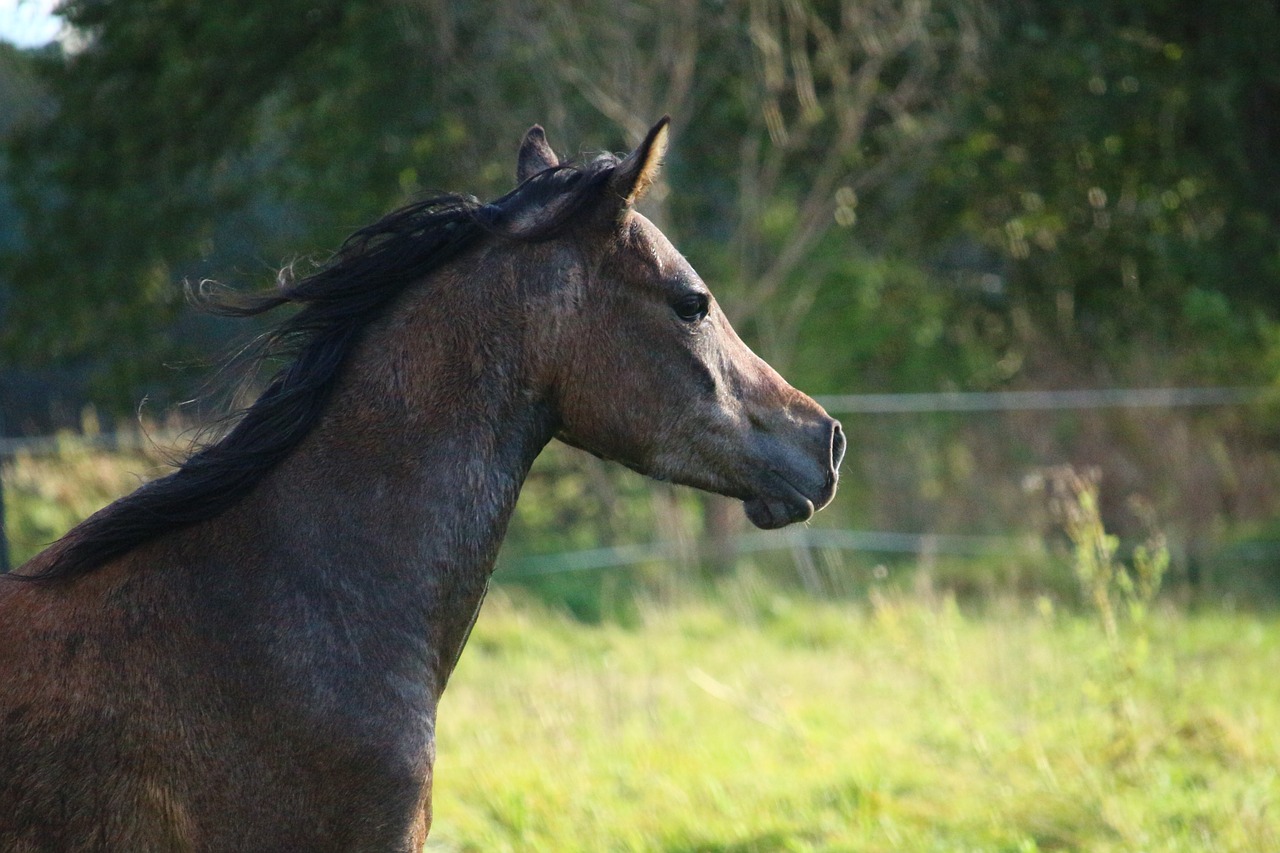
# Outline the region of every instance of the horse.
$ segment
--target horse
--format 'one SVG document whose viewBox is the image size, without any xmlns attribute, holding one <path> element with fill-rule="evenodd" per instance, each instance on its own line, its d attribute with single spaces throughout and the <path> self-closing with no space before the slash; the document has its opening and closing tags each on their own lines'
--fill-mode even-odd
<svg viewBox="0 0 1280 853">
<path fill-rule="evenodd" d="M 209 440 L 177 469 L 98 511 L 23 566 L 0 578 L 0 849 L 7 851 L 419 851 L 430 829 L 436 707 L 473 625 L 521 485 L 535 457 L 553 438 L 656 478 L 741 499 L 750 522 L 767 529 L 803 521 L 832 500 L 846 443 L 840 425 L 811 399 L 793 388 L 740 340 L 700 276 L 635 205 L 657 174 L 670 130 L 665 117 L 630 154 L 561 163 L 536 124 L 519 145 L 516 188 L 490 203 L 455 193 L 414 202 L 351 235 L 329 261 L 260 295 L 205 289 L 205 302 L 224 313 L 250 317 L 287 304 L 297 309 L 265 336 L 261 356 L 283 365 L 222 437 Z"/>
</svg>

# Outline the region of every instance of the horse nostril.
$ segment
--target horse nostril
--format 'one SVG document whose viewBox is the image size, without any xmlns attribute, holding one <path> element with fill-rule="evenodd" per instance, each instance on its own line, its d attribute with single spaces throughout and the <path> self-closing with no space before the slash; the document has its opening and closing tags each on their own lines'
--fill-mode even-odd
<svg viewBox="0 0 1280 853">
<path fill-rule="evenodd" d="M 846 440 L 841 425 L 838 421 L 833 421 L 831 445 L 831 459 L 833 469 L 838 470 L 842 462 L 846 449 Z"/>
</svg>

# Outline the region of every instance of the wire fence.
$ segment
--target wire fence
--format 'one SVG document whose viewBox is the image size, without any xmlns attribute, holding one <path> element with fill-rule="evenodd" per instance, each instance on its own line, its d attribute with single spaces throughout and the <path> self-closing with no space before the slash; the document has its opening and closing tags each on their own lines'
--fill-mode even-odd
<svg viewBox="0 0 1280 853">
<path fill-rule="evenodd" d="M 815 397 L 832 414 L 884 414 L 962 412 L 1081 410 L 1115 408 L 1125 409 L 1198 407 L 1248 404 L 1264 398 L 1269 389 L 1241 387 L 1211 387 L 1203 388 L 1095 389 L 1048 391 L 952 392 L 840 395 Z"/>
<path fill-rule="evenodd" d="M 1025 537 L 968 535 L 807 528 L 800 526 L 784 530 L 751 532 L 735 536 L 729 546 L 735 555 L 794 549 L 921 555 L 928 554 L 973 557 L 1024 552 L 1034 547 Z M 515 579 L 555 574 L 614 569 L 662 561 L 672 561 L 693 556 L 709 556 L 723 548 L 722 544 L 695 544 L 692 549 L 685 543 L 659 540 L 651 543 L 623 545 L 541 555 L 527 555 L 503 560 L 500 570 L 503 577 Z"/>
<path fill-rule="evenodd" d="M 1050 391 L 958 392 L 828 395 L 814 398 L 834 415 L 886 415 L 920 413 L 986 413 L 1004 411 L 1177 408 L 1245 405 L 1263 400 L 1272 389 L 1240 387 L 1194 388 L 1098 389 Z M 749 533 L 736 536 L 731 548 L 738 554 L 793 548 L 828 549 L 866 552 L 978 556 L 1027 549 L 1026 537 L 941 534 L 936 533 L 815 529 L 803 527 L 787 531 Z M 516 558 L 502 563 L 504 577 L 526 577 L 557 573 L 608 569 L 677 558 L 689 552 L 689 545 L 665 540 Z M 132 431 L 76 435 L 77 444 L 110 451 L 148 449 L 177 450 L 200 431 L 191 429 L 177 430 L 166 429 L 152 432 Z M 67 438 L 56 436 L 0 437 L 0 572 L 9 570 L 9 549 L 4 526 L 3 465 L 6 459 L 23 454 L 40 456 L 56 453 Z"/>
<path fill-rule="evenodd" d="M 199 429 L 167 429 L 149 430 L 77 433 L 69 437 L 79 446 L 108 451 L 118 451 L 152 449 L 168 452 L 178 451 L 198 433 Z M 53 435 L 10 437 L 0 437 L 0 460 L 24 454 L 38 456 L 55 454 L 69 439 L 68 433 Z"/>
</svg>

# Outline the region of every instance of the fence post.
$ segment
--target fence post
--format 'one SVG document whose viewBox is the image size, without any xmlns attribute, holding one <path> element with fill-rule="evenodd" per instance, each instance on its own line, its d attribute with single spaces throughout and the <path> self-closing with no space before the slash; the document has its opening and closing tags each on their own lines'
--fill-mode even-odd
<svg viewBox="0 0 1280 853">
<path fill-rule="evenodd" d="M 10 567 L 8 542 L 6 534 L 5 519 L 5 509 L 3 489 L 3 472 L 4 454 L 0 451 L 0 573 L 7 573 Z M 0 412 L 0 440 L 4 435 L 4 427 L 3 414 Z"/>
<path fill-rule="evenodd" d="M 8 542 L 5 530 L 5 509 L 3 491 L 3 468 L 4 456 L 0 454 L 0 574 L 8 572 L 10 567 Z"/>
</svg>

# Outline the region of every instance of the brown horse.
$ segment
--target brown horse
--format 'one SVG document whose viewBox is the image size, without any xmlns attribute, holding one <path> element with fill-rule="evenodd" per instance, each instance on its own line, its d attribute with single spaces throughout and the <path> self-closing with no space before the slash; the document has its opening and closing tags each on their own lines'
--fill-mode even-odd
<svg viewBox="0 0 1280 853">
<path fill-rule="evenodd" d="M 668 136 L 665 118 L 630 156 L 561 165 L 535 126 L 520 146 L 517 189 L 490 204 L 451 195 L 409 206 L 354 234 L 321 270 L 256 300 L 219 297 L 223 309 L 243 316 L 291 302 L 301 308 L 269 338 L 268 356 L 286 349 L 293 356 L 227 435 L 192 456 L 180 469 L 103 509 L 0 583 L 0 850 L 417 851 L 430 828 L 435 708 L 474 620 L 520 486 L 535 456 L 554 437 L 652 476 L 742 499 L 753 523 L 769 528 L 807 519 L 833 496 L 845 442 L 838 424 L 742 344 L 695 271 L 633 204 L 653 179 Z"/>
</svg>

